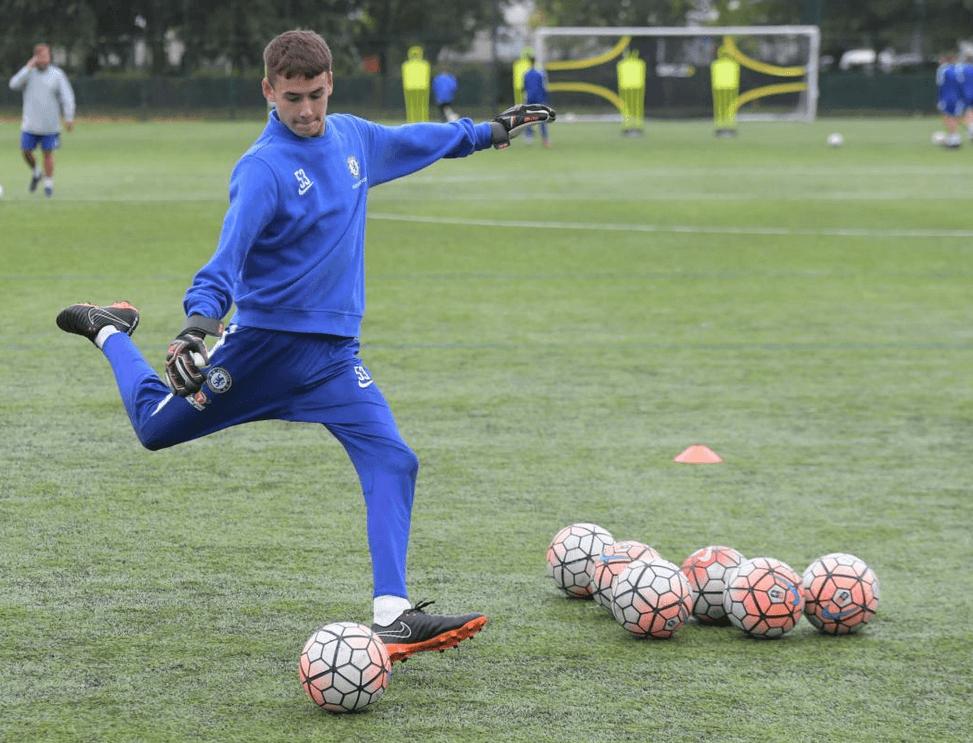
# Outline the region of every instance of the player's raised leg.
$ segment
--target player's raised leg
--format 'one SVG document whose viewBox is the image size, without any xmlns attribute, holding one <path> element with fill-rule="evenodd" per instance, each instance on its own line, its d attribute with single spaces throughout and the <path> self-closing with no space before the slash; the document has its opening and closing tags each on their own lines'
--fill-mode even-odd
<svg viewBox="0 0 973 743">
<path fill-rule="evenodd" d="M 81 303 L 68 306 L 59 313 L 56 319 L 57 326 L 64 331 L 85 337 L 102 350 L 113 370 L 121 397 L 133 427 L 141 442 L 149 448 L 161 448 L 153 445 L 153 438 L 145 423 L 166 399 L 171 397 L 170 391 L 146 360 L 130 338 L 138 326 L 140 318 L 139 310 L 127 302 L 122 301 L 104 306 Z"/>
<path fill-rule="evenodd" d="M 229 422 L 223 417 L 212 415 L 204 418 L 187 399 L 174 396 L 130 338 L 139 324 L 140 315 L 137 309 L 127 302 L 117 302 L 111 305 L 99 306 L 85 303 L 68 306 L 59 313 L 56 319 L 58 327 L 67 332 L 85 337 L 102 350 L 114 373 L 120 395 L 132 426 L 142 445 L 151 450 L 157 450 L 190 440 L 238 421 Z"/>
</svg>

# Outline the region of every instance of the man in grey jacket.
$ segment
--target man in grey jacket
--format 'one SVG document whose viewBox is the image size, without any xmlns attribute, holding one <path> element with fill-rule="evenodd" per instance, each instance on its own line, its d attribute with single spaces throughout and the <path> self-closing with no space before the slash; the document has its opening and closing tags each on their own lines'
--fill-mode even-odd
<svg viewBox="0 0 973 743">
<path fill-rule="evenodd" d="M 53 195 L 54 150 L 60 147 L 61 117 L 68 132 L 72 131 L 75 113 L 75 100 L 73 90 L 65 73 L 51 62 L 51 50 L 49 45 L 41 43 L 34 46 L 34 54 L 24 67 L 11 78 L 9 85 L 12 90 L 23 91 L 23 109 L 21 147 L 25 159 L 32 171 L 29 191 L 34 192 L 43 175 L 45 186 L 45 194 L 49 197 Z M 33 152 L 39 144 L 43 153 L 43 172 L 37 162 Z"/>
</svg>

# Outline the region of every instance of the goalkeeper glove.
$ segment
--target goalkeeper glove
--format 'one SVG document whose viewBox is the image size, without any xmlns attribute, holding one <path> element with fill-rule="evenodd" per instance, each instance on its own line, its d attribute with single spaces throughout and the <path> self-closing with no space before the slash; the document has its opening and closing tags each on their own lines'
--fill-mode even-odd
<svg viewBox="0 0 973 743">
<path fill-rule="evenodd" d="M 547 105 L 539 104 L 521 104 L 509 108 L 490 122 L 493 146 L 498 150 L 509 146 L 509 141 L 529 127 L 537 124 L 556 121 L 556 112 Z"/>
<path fill-rule="evenodd" d="M 219 336 L 222 332 L 222 325 L 220 321 L 194 314 L 187 319 L 183 329 L 170 345 L 167 352 L 165 367 L 167 384 L 173 393 L 182 397 L 186 397 L 199 391 L 207 376 L 201 371 L 208 367 L 209 361 L 208 351 L 203 340 L 207 334 Z"/>
</svg>

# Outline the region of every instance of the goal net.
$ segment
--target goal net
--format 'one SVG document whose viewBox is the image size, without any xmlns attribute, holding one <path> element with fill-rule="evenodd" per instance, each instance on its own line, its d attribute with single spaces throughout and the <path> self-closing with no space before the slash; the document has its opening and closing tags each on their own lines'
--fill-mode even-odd
<svg viewBox="0 0 973 743">
<path fill-rule="evenodd" d="M 645 62 L 644 118 L 700 118 L 713 116 L 714 104 L 711 64 L 720 57 L 734 60 L 739 66 L 739 88 L 733 104 L 738 120 L 783 120 L 814 121 L 818 97 L 818 60 L 821 37 L 817 26 L 729 27 L 643 27 L 621 28 L 589 27 L 540 27 L 535 30 L 535 54 L 537 65 L 547 73 L 550 96 L 559 111 L 581 120 L 621 120 L 623 110 L 617 66 L 623 59 L 636 58 Z"/>
</svg>

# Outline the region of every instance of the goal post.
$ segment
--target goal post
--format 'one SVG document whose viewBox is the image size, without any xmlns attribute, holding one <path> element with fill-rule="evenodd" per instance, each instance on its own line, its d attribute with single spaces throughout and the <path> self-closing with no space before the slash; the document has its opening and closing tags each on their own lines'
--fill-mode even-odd
<svg viewBox="0 0 973 743">
<path fill-rule="evenodd" d="M 637 56 L 647 64 L 644 106 L 645 118 L 711 118 L 715 113 L 709 66 L 722 55 L 735 61 L 740 67 L 740 90 L 732 106 L 737 121 L 770 120 L 813 121 L 817 115 L 820 32 L 816 25 L 771 26 L 651 27 L 540 27 L 535 30 L 534 48 L 537 66 L 547 73 L 550 96 L 561 112 L 570 113 L 578 120 L 622 120 L 626 110 L 616 82 L 616 65 L 625 55 Z"/>
</svg>

